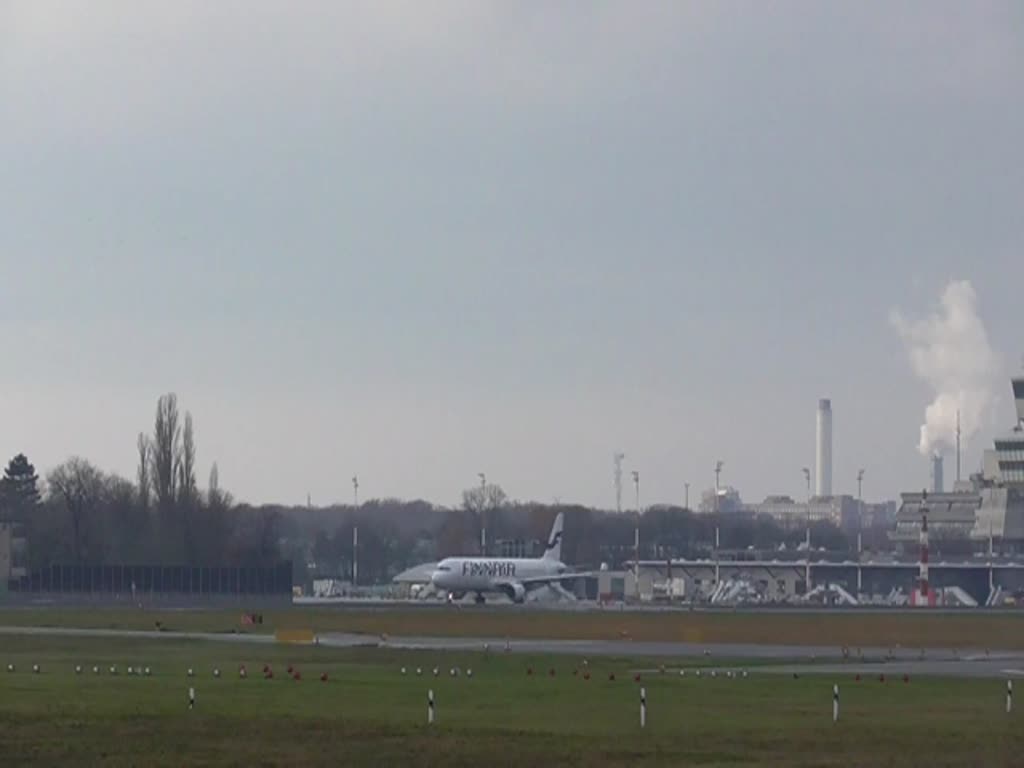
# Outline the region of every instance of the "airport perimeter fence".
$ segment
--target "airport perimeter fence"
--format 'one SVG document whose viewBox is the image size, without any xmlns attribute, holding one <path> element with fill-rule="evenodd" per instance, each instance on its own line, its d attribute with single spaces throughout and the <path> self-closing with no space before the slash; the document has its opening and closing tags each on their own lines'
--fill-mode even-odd
<svg viewBox="0 0 1024 768">
<path fill-rule="evenodd" d="M 286 561 L 267 566 L 198 566 L 138 565 L 54 565 L 34 570 L 17 579 L 8 582 L 8 597 L 12 598 L 44 595 L 82 600 L 95 599 L 107 600 L 162 601 L 179 598 L 206 599 L 212 602 L 259 599 L 291 600 L 292 592 L 292 562 Z"/>
</svg>

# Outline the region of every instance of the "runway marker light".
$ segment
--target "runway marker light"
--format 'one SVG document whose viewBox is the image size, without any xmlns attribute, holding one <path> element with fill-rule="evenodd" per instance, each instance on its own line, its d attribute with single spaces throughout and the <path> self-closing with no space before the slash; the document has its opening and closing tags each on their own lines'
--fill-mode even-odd
<svg viewBox="0 0 1024 768">
<path fill-rule="evenodd" d="M 93 666 L 93 668 L 92 670 L 94 674 L 99 674 L 100 671 L 98 666 Z"/>
<path fill-rule="evenodd" d="M 213 675 L 216 679 L 220 677 L 220 672 L 219 668 L 215 668 L 213 671 Z"/>
<path fill-rule="evenodd" d="M 407 671 L 405 667 L 402 667 L 400 671 L 403 676 L 407 674 Z"/>
<path fill-rule="evenodd" d="M 680 669 L 679 672 L 680 677 L 685 677 L 686 675 L 686 670 L 684 669 Z"/>
<path fill-rule="evenodd" d="M 640 688 L 640 727 L 644 728 L 646 724 L 646 695 L 645 688 Z"/>
<path fill-rule="evenodd" d="M 450 676 L 453 677 L 457 677 L 458 673 L 457 668 L 453 667 L 450 670 Z"/>
<path fill-rule="evenodd" d="M 115 665 L 110 666 L 110 673 L 111 675 L 115 675 L 117 674 L 117 670 Z"/>
<path fill-rule="evenodd" d="M 472 678 L 473 674 L 473 672 L 471 668 L 467 668 L 467 669 L 466 673 L 467 677 Z"/>
<path fill-rule="evenodd" d="M 12 674 L 15 670 L 15 666 L 14 665 L 9 663 L 7 666 L 7 671 Z"/>
<path fill-rule="evenodd" d="M 702 675 L 702 671 L 699 669 L 697 669 L 695 675 L 696 673 L 696 677 L 700 678 Z"/>
<path fill-rule="evenodd" d="M 417 667 L 416 670 L 416 675 L 419 676 L 422 674 L 422 669 L 419 667 Z"/>
<path fill-rule="evenodd" d="M 839 717 L 839 703 L 840 699 L 839 686 L 836 684 L 834 684 L 833 689 L 833 722 L 837 722 Z"/>
<path fill-rule="evenodd" d="M 80 665 L 76 665 L 75 669 L 75 673 L 76 675 L 81 674 L 82 670 L 81 666 Z"/>
<path fill-rule="evenodd" d="M 329 681 L 329 677 L 327 672 L 323 672 L 320 677 L 320 681 L 324 683 L 326 683 Z"/>
<path fill-rule="evenodd" d="M 34 663 L 32 669 L 33 673 L 38 674 L 40 671 L 39 665 Z"/>
<path fill-rule="evenodd" d="M 130 676 L 134 674 L 134 671 L 132 666 L 128 666 L 127 669 L 127 674 Z"/>
<path fill-rule="evenodd" d="M 192 668 L 188 668 L 187 672 L 187 676 L 189 677 L 193 677 L 194 675 L 194 671 Z"/>
<path fill-rule="evenodd" d="M 151 670 L 149 667 L 145 667 L 144 672 L 145 676 L 147 676 L 147 677 L 151 675 Z"/>
<path fill-rule="evenodd" d="M 439 670 L 436 666 L 432 671 L 434 677 L 438 677 L 439 673 Z"/>
<path fill-rule="evenodd" d="M 1009 715 L 1012 711 L 1013 683 L 1012 679 L 1007 679 L 1006 698 L 1006 711 Z"/>
<path fill-rule="evenodd" d="M 431 688 L 428 692 L 428 707 L 427 720 L 428 724 L 433 724 L 435 717 L 435 707 L 433 690 Z"/>
<path fill-rule="evenodd" d="M 717 676 L 717 672 L 716 670 L 712 670 L 711 672 L 711 676 L 712 678 L 716 678 Z"/>
<path fill-rule="evenodd" d="M 193 710 L 195 706 L 195 691 L 194 687 L 189 687 L 188 693 L 189 701 L 189 707 L 188 705 L 189 710 Z"/>
<path fill-rule="evenodd" d="M 239 677 L 243 679 L 247 677 L 247 671 L 245 665 L 241 665 L 239 669 Z"/>
<path fill-rule="evenodd" d="M 745 668 L 742 672 L 742 676 L 745 680 L 748 676 L 748 672 Z"/>
</svg>

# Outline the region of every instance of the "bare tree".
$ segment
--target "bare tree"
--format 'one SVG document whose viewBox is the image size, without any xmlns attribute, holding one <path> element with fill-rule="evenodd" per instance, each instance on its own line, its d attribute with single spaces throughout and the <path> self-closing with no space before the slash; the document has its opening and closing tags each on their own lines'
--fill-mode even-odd
<svg viewBox="0 0 1024 768">
<path fill-rule="evenodd" d="M 161 514 L 168 515 L 173 508 L 176 496 L 181 434 L 176 396 L 172 393 L 163 396 L 158 400 L 153 437 L 149 452 L 150 456 L 152 485 Z"/>
<path fill-rule="evenodd" d="M 149 509 L 151 492 L 150 473 L 150 439 L 143 433 L 139 433 L 137 443 L 139 462 L 137 473 L 138 494 L 139 504 L 143 513 L 148 513 Z"/>
<path fill-rule="evenodd" d="M 186 411 L 185 416 L 181 447 L 178 463 L 178 493 L 180 501 L 186 506 L 193 503 L 196 499 L 197 493 L 197 485 L 195 471 L 196 453 L 193 424 L 191 414 Z"/>
<path fill-rule="evenodd" d="M 64 504 L 70 517 L 72 540 L 72 552 L 75 562 L 82 562 L 84 549 L 85 531 L 102 499 L 104 488 L 104 480 L 102 472 L 85 460 L 78 457 L 73 457 L 53 470 L 48 477 L 51 493 L 60 497 Z"/>
</svg>

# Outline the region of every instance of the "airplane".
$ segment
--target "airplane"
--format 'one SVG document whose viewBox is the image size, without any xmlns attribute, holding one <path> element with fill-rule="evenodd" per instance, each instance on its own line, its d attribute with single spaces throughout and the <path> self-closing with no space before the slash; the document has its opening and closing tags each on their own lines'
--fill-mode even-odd
<svg viewBox="0 0 1024 768">
<path fill-rule="evenodd" d="M 448 593 L 449 602 L 469 592 L 476 592 L 476 603 L 485 603 L 484 593 L 503 593 L 516 603 L 523 603 L 528 592 L 533 589 L 579 578 L 588 574 L 573 571 L 560 560 L 564 517 L 562 512 L 556 516 L 543 556 L 535 558 L 448 557 L 439 562 L 431 576 L 431 582 L 435 587 Z"/>
</svg>

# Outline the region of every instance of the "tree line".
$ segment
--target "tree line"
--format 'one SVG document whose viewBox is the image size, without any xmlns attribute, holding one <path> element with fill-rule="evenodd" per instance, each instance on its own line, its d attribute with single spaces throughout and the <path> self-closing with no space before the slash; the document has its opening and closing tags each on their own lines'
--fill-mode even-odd
<svg viewBox="0 0 1024 768">
<path fill-rule="evenodd" d="M 306 584 L 315 577 L 350 579 L 356 554 L 352 528 L 359 527 L 358 553 L 360 584 L 385 583 L 405 568 L 451 555 L 480 553 L 482 525 L 487 527 L 488 553 L 540 554 L 556 513 L 565 513 L 564 561 L 593 569 L 606 562 L 613 567 L 632 557 L 636 516 L 569 504 L 546 504 L 512 501 L 498 485 L 483 483 L 464 492 L 459 508 L 445 508 L 420 500 L 376 499 L 360 504 L 323 507 L 238 504 L 220 484 L 216 462 L 211 464 L 205 488 L 200 488 L 195 427 L 190 413 L 181 411 L 174 393 L 158 398 L 152 432 L 136 436 L 137 466 L 134 479 L 105 472 L 82 457 L 71 457 L 40 479 L 28 458 L 20 454 L 11 459 L 0 481 L 0 520 L 16 521 L 27 542 L 25 565 L 32 569 L 56 564 L 252 565 L 269 565 L 287 559 L 293 562 L 295 583 Z M 783 527 L 771 517 L 734 514 L 697 514 L 681 507 L 662 505 L 647 508 L 639 520 L 642 559 L 701 557 L 712 553 L 717 530 L 721 550 L 797 548 L 804 539 L 804 530 Z M 851 551 L 851 539 L 833 524 L 821 521 L 812 525 L 812 545 L 836 552 Z M 865 531 L 865 546 L 886 544 L 886 531 Z"/>
<path fill-rule="evenodd" d="M 28 458 L 21 453 L 10 460 L 0 481 L 0 521 L 13 522 L 26 542 L 24 565 L 31 569 L 55 565 L 151 564 L 158 565 L 269 565 L 283 558 L 279 545 L 279 518 L 271 511 L 235 504 L 230 494 L 220 487 L 216 462 L 211 465 L 206 490 L 199 489 L 195 431 L 191 413 L 181 414 L 175 394 L 167 394 L 158 399 L 152 434 L 140 433 L 137 438 L 138 464 L 134 481 L 102 470 L 83 457 L 73 456 L 51 470 L 42 482 Z"/>
</svg>

